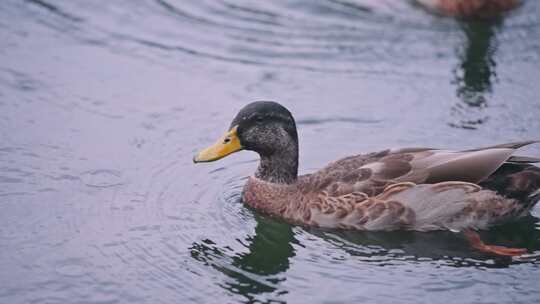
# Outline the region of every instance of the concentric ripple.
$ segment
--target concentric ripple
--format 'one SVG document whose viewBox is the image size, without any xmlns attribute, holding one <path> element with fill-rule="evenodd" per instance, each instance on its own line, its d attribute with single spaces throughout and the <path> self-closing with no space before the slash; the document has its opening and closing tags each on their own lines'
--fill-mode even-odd
<svg viewBox="0 0 540 304">
<path fill-rule="evenodd" d="M 518 260 L 484 256 L 472 250 L 458 233 L 373 233 L 334 231 L 294 226 L 247 208 L 240 199 L 243 185 L 256 168 L 256 156 L 245 151 L 215 163 L 194 166 L 191 155 L 217 138 L 238 109 L 253 99 L 274 99 L 289 107 L 295 116 L 301 140 L 300 172 L 309 173 L 342 156 L 396 146 L 427 146 L 467 148 L 538 137 L 540 128 L 537 78 L 540 53 L 540 2 L 531 0 L 506 18 L 483 23 L 465 22 L 433 15 L 409 0 L 298 0 L 276 1 L 226 0 L 137 0 L 100 1 L 0 0 L 0 205 L 0 303 L 374 303 L 455 303 L 463 299 L 480 303 L 537 303 L 540 242 L 539 207 L 530 218 L 482 233 L 487 243 L 528 248 L 530 255 Z M 537 156 L 540 151 L 533 145 L 530 155 Z"/>
<path fill-rule="evenodd" d="M 195 1 L 149 0 L 135 3 L 120 1 L 97 5 L 87 4 L 82 7 L 70 2 L 50 3 L 44 0 L 29 0 L 27 6 L 30 14 L 39 9 L 47 11 L 58 19 L 53 23 L 47 22 L 47 26 L 58 28 L 77 39 L 82 39 L 90 43 L 100 43 L 137 55 L 147 56 L 156 51 L 174 60 L 176 53 L 222 61 L 333 72 L 412 73 L 409 62 L 422 63 L 429 65 L 455 57 L 455 46 L 460 44 L 459 25 L 451 20 L 445 20 L 429 14 L 409 1 L 340 0 L 316 1 L 253 1 L 211 0 Z M 536 10 L 523 10 L 519 13 L 528 15 L 512 26 L 519 35 L 525 35 L 538 23 Z M 535 50 L 527 49 L 519 56 L 536 56 Z M 425 70 L 428 75 L 438 74 L 433 71 Z M 63 24 L 69 25 L 70 30 L 66 32 Z M 508 35 L 507 40 L 513 40 L 512 35 Z"/>
</svg>

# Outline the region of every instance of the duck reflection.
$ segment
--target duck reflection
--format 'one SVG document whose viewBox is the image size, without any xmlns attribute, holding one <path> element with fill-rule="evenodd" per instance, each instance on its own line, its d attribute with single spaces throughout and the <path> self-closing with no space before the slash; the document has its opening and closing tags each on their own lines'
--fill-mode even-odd
<svg viewBox="0 0 540 304">
<path fill-rule="evenodd" d="M 194 243 L 190 249 L 193 258 L 215 268 L 233 280 L 224 282 L 221 286 L 231 292 L 241 295 L 246 298 L 246 304 L 258 301 L 258 295 L 269 294 L 267 298 L 273 303 L 279 303 L 279 299 L 273 299 L 272 295 L 278 296 L 287 292 L 280 289 L 279 284 L 286 279 L 283 275 L 289 268 L 289 260 L 296 255 L 293 244 L 297 242 L 294 237 L 291 225 L 264 217 L 256 216 L 256 222 L 255 235 L 247 237 L 242 243 L 246 244 L 248 253 L 234 253 L 230 247 L 220 247 L 211 240 L 205 240 L 199 243 Z"/>
<path fill-rule="evenodd" d="M 527 262 L 536 262 L 540 256 L 536 253 L 540 248 L 540 232 L 536 227 L 540 219 L 530 216 L 518 221 L 499 226 L 482 233 L 482 238 L 489 242 L 524 248 L 527 248 L 529 252 L 536 252 L 518 259 L 514 259 L 507 257 L 493 257 L 474 251 L 460 233 L 454 233 L 449 231 L 429 232 L 400 231 L 386 232 L 331 231 L 333 232 L 315 231 L 310 232 L 327 240 L 345 251 L 350 255 L 358 258 L 362 261 L 377 263 L 382 266 L 406 260 L 417 261 L 431 261 L 448 266 L 457 267 L 471 267 L 481 266 L 491 268 L 504 268 L 514 263 Z"/>
<path fill-rule="evenodd" d="M 280 303 L 279 296 L 288 292 L 282 284 L 286 279 L 286 273 L 289 269 L 291 260 L 296 254 L 294 244 L 302 246 L 295 236 L 292 226 L 286 223 L 262 216 L 256 216 L 256 226 L 254 235 L 246 237 L 243 243 L 247 246 L 248 252 L 238 253 L 228 246 L 221 246 L 208 239 L 193 244 L 190 248 L 192 258 L 214 268 L 224 274 L 230 279 L 220 284 L 224 289 L 244 297 L 246 303 L 263 302 Z M 516 263 L 537 262 L 540 256 L 536 253 L 519 260 L 506 257 L 491 257 L 475 251 L 460 234 L 446 231 L 425 233 L 401 231 L 391 232 L 370 232 L 325 230 L 313 228 L 305 228 L 307 234 L 326 241 L 334 247 L 344 251 L 352 259 L 357 259 L 359 263 L 374 263 L 382 267 L 389 265 L 408 261 L 434 263 L 452 267 L 469 267 L 504 268 Z M 531 252 L 540 252 L 540 232 L 539 219 L 529 216 L 518 221 L 496 227 L 482 234 L 482 238 L 489 243 L 503 244 L 507 246 L 526 248 Z M 297 237 L 301 237 L 306 234 L 300 232 Z"/>
<path fill-rule="evenodd" d="M 494 57 L 497 47 L 496 35 L 498 28 L 503 24 L 501 19 L 485 21 L 471 21 L 462 23 L 461 27 L 465 35 L 465 45 L 463 49 L 459 51 L 460 62 L 454 71 L 457 88 L 457 96 L 462 101 L 453 107 L 453 113 L 458 116 L 459 122 L 451 124 L 454 126 L 469 129 L 475 129 L 487 120 L 488 116 L 483 113 L 482 109 L 488 106 L 488 98 L 492 91 L 492 87 L 493 83 L 496 79 L 496 64 Z"/>
</svg>

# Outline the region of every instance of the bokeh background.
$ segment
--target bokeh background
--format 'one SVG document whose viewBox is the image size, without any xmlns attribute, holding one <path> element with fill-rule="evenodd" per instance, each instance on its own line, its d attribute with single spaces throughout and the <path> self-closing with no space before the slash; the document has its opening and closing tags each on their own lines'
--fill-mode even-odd
<svg viewBox="0 0 540 304">
<path fill-rule="evenodd" d="M 431 14 L 410 0 L 281 0 L 277 1 L 215 0 L 188 1 L 158 0 L 74 1 L 70 0 L 1 0 L 0 5 L 0 303 L 500 303 L 539 303 L 540 208 L 529 218 L 483 233 L 487 241 L 528 248 L 532 256 L 521 261 L 486 257 L 471 250 L 460 236 L 449 233 L 349 233 L 300 228 L 255 214 L 240 203 L 242 185 L 258 164 L 255 153 L 243 152 L 213 164 L 192 165 L 192 155 L 220 136 L 238 110 L 252 100 L 275 100 L 290 108 L 299 126 L 301 173 L 309 173 L 340 157 L 392 147 L 423 146 L 447 148 L 468 148 L 540 137 L 540 1 L 531 0 L 502 19 L 480 22 L 461 21 Z M 540 156 L 540 146 L 523 151 Z"/>
</svg>

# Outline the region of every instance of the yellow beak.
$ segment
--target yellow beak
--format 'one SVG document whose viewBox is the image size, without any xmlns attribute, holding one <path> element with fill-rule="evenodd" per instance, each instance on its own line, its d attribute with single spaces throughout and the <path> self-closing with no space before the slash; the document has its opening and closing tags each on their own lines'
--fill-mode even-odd
<svg viewBox="0 0 540 304">
<path fill-rule="evenodd" d="M 213 145 L 203 150 L 196 155 L 193 159 L 194 163 L 215 161 L 235 152 L 242 150 L 243 148 L 237 135 L 237 126 L 235 126 Z"/>
</svg>

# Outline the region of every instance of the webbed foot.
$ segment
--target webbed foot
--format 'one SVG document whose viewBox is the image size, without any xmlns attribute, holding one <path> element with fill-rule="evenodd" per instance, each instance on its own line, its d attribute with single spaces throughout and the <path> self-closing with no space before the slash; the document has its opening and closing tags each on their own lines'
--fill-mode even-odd
<svg viewBox="0 0 540 304">
<path fill-rule="evenodd" d="M 503 256 L 517 256 L 525 254 L 528 250 L 524 248 L 513 248 L 502 246 L 492 245 L 488 245 L 483 242 L 480 237 L 478 233 L 472 230 L 467 230 L 463 232 L 465 236 L 473 248 L 474 248 L 482 252 L 494 255 Z"/>
</svg>

